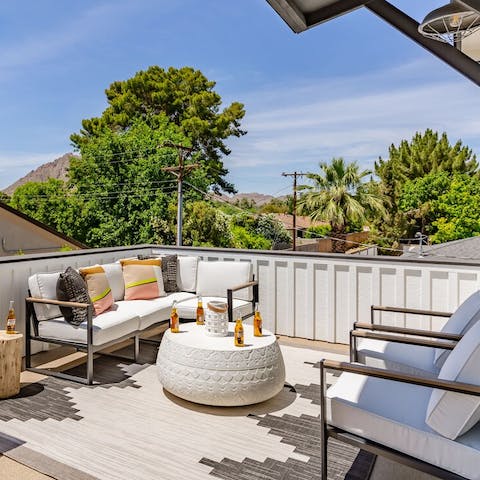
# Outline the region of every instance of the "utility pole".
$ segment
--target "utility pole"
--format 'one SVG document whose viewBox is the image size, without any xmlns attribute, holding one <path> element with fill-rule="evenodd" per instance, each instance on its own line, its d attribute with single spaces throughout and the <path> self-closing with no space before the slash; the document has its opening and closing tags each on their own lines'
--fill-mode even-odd
<svg viewBox="0 0 480 480">
<path fill-rule="evenodd" d="M 293 251 L 296 251 L 296 239 L 297 235 L 296 222 L 296 217 L 297 195 L 297 176 L 303 176 L 307 175 L 306 173 L 296 172 L 291 173 L 287 173 L 283 172 L 282 176 L 286 177 L 290 176 L 294 178 L 293 185 Z"/>
<path fill-rule="evenodd" d="M 169 142 L 165 142 L 161 147 L 169 147 L 177 149 L 178 153 L 178 166 L 161 168 L 164 171 L 172 172 L 177 178 L 177 231 L 176 246 L 182 246 L 182 223 L 183 195 L 183 180 L 186 174 L 195 169 L 200 167 L 201 165 L 197 163 L 195 164 L 185 165 L 184 162 L 186 155 L 191 153 L 193 149 L 182 145 Z"/>
</svg>

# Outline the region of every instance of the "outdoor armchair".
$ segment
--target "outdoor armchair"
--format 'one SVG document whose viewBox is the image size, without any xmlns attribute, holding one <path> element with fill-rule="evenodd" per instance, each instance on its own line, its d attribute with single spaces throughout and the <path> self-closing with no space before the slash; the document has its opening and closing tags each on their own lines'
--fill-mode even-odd
<svg viewBox="0 0 480 480">
<path fill-rule="evenodd" d="M 410 374 L 425 376 L 436 376 L 454 345 L 480 319 L 480 290 L 471 295 L 452 313 L 396 307 L 371 306 L 371 323 L 355 323 L 350 335 L 350 360 L 360 362 L 370 366 L 395 370 Z M 431 331 L 383 325 L 374 322 L 374 315 L 375 311 L 383 311 L 442 317 L 449 318 L 440 331 Z"/>
<path fill-rule="evenodd" d="M 323 360 L 321 364 L 322 480 L 327 478 L 327 461 L 328 439 L 332 437 L 344 442 L 444 479 L 480 479 L 480 371 L 478 367 L 480 360 L 480 323 L 476 323 L 457 344 L 444 363 L 437 378 L 429 378 L 352 363 Z M 326 370 L 342 371 L 335 384 L 326 389 Z"/>
</svg>

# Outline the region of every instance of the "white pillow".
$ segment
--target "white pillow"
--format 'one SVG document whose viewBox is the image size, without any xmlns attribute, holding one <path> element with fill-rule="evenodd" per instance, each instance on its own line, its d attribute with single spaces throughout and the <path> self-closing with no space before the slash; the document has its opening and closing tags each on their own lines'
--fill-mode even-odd
<svg viewBox="0 0 480 480">
<path fill-rule="evenodd" d="M 465 334 L 480 317 L 480 291 L 476 291 L 465 300 L 457 309 L 449 319 L 441 330 L 443 333 Z M 434 360 L 435 366 L 439 369 L 441 368 L 449 354 L 449 350 L 439 349 L 435 349 L 435 356 Z"/>
<path fill-rule="evenodd" d="M 54 273 L 40 273 L 30 276 L 28 280 L 28 286 L 32 297 L 44 299 L 57 299 L 56 294 L 56 287 L 60 272 Z M 58 306 L 52 305 L 33 303 L 37 319 L 41 321 L 63 316 Z"/>
<path fill-rule="evenodd" d="M 122 265 L 119 263 L 102 264 L 101 266 L 104 270 L 109 284 L 112 291 L 114 301 L 120 301 L 124 299 L 125 287 L 123 276 Z"/>
<path fill-rule="evenodd" d="M 178 256 L 177 259 L 178 264 L 177 273 L 177 284 L 179 291 L 194 292 L 196 291 L 197 277 L 197 269 L 198 265 L 199 257 L 195 256 Z"/>
<path fill-rule="evenodd" d="M 197 286 L 197 295 L 213 297 L 227 297 L 227 289 L 246 283 L 252 279 L 252 266 L 250 262 L 216 261 L 200 261 L 198 265 Z M 233 293 L 234 298 L 250 301 L 253 299 L 252 289 L 248 288 Z"/>
<path fill-rule="evenodd" d="M 426 423 L 433 429 L 442 435 L 453 440 L 470 430 L 480 419 L 480 397 L 434 389 L 431 395 L 426 414 Z M 463 337 L 447 357 L 438 377 L 440 379 L 462 382 L 480 386 L 480 322 L 477 322 Z"/>
</svg>

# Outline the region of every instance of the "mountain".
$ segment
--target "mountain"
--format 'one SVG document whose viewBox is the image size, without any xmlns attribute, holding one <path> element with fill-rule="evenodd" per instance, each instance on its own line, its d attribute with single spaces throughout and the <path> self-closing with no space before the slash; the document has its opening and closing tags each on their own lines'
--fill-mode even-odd
<svg viewBox="0 0 480 480">
<path fill-rule="evenodd" d="M 46 163 L 32 171 L 3 190 L 6 194 L 11 195 L 20 186 L 28 182 L 43 182 L 51 178 L 66 180 L 71 157 L 76 156 L 72 153 L 68 153 L 50 162 Z"/>
<path fill-rule="evenodd" d="M 249 193 L 239 193 L 232 195 L 221 195 L 220 198 L 221 200 L 226 201 L 233 204 L 240 201 L 245 200 L 251 201 L 257 206 L 261 206 L 271 201 L 274 197 L 271 195 L 264 194 L 253 192 Z"/>
</svg>

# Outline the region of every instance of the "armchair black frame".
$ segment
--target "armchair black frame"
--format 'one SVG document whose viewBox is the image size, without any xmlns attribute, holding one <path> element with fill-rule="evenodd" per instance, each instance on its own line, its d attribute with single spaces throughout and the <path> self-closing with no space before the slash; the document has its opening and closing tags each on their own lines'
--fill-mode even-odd
<svg viewBox="0 0 480 480">
<path fill-rule="evenodd" d="M 400 307 L 379 306 L 371 305 L 371 323 L 354 322 L 353 328 L 350 332 L 350 361 L 355 363 L 358 359 L 357 344 L 357 338 L 365 338 L 430 347 L 448 349 L 453 349 L 456 343 L 464 336 L 460 334 L 454 334 L 402 327 L 384 325 L 375 323 L 374 318 L 375 311 L 393 312 L 442 317 L 450 317 L 453 313 Z"/>
<path fill-rule="evenodd" d="M 252 312 L 242 316 L 242 321 L 254 315 L 254 309 L 255 305 L 259 300 L 259 282 L 255 280 L 255 276 L 253 276 L 253 280 L 237 286 L 227 289 L 227 297 L 228 319 L 229 323 L 234 321 L 233 314 L 233 293 L 240 290 L 248 288 L 253 288 L 253 297 L 250 302 L 252 305 Z"/>
<path fill-rule="evenodd" d="M 399 463 L 445 480 L 466 480 L 464 477 L 399 451 L 351 433 L 341 428 L 328 424 L 327 418 L 326 393 L 327 386 L 326 379 L 327 370 L 347 372 L 422 386 L 430 387 L 458 393 L 480 396 L 480 386 L 464 383 L 432 378 L 426 378 L 383 369 L 345 362 L 326 360 L 320 360 L 320 374 L 321 396 L 320 400 L 321 412 L 322 469 L 321 476 L 322 480 L 327 480 L 327 466 L 328 441 L 330 437 L 371 453 L 382 456 Z"/>
</svg>

